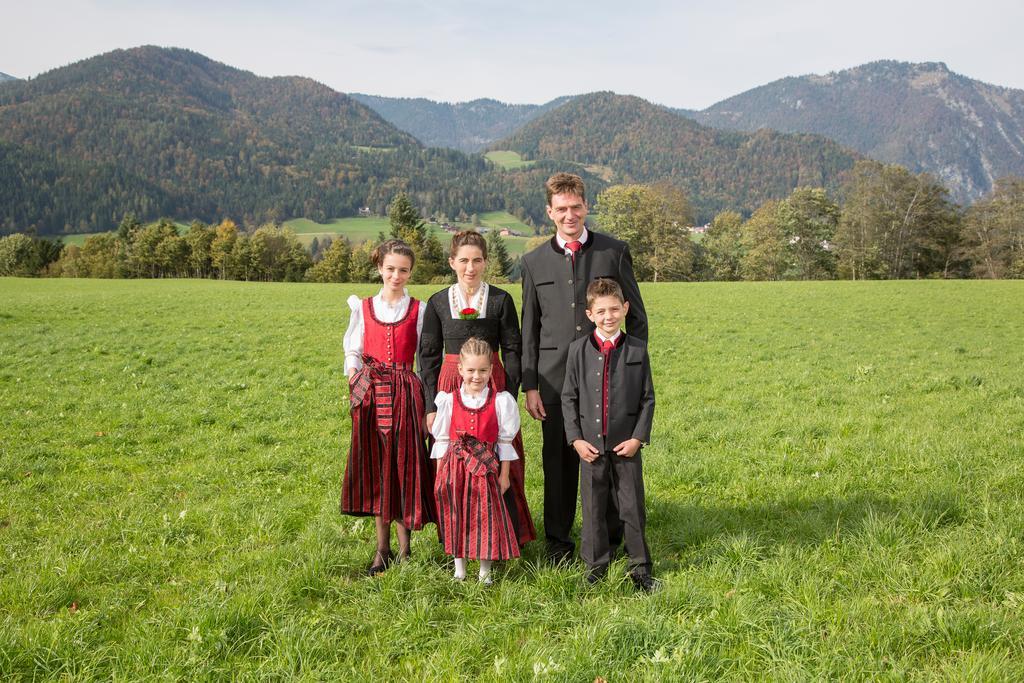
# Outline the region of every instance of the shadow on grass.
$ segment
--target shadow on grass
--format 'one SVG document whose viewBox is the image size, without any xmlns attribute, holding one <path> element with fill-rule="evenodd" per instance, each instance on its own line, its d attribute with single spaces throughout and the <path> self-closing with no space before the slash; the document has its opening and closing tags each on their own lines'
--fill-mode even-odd
<svg viewBox="0 0 1024 683">
<path fill-rule="evenodd" d="M 868 493 L 845 497 L 828 497 L 770 500 L 746 504 L 728 505 L 678 501 L 661 497 L 648 496 L 647 536 L 656 565 L 660 571 L 670 571 L 707 562 L 707 553 L 693 553 L 694 549 L 712 549 L 716 542 L 741 538 L 749 540 L 758 550 L 758 554 L 767 556 L 783 546 L 808 546 L 844 541 L 859 535 L 886 536 L 878 540 L 888 542 L 910 539 L 942 527 L 964 524 L 965 514 L 962 501 L 953 492 L 930 492 L 918 498 L 901 499 Z M 730 544 L 721 542 L 723 549 Z"/>
</svg>

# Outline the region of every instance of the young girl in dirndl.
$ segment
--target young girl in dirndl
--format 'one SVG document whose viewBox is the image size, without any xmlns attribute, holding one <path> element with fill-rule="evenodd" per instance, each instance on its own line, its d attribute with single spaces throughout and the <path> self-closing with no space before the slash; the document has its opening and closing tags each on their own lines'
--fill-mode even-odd
<svg viewBox="0 0 1024 683">
<path fill-rule="evenodd" d="M 462 345 L 458 369 L 462 379 L 461 387 L 452 392 L 438 392 L 435 400 L 437 411 L 430 431 L 436 440 L 430 457 L 440 460 L 435 482 L 439 531 L 446 553 L 455 557 L 455 580 L 465 580 L 468 559 L 480 559 L 479 581 L 489 586 L 492 561 L 510 559 L 520 555 L 516 534 L 503 495 L 510 487 L 510 462 L 518 458 L 512 442 L 520 427 L 518 405 L 509 392 L 494 392 L 488 387 L 492 370 L 492 350 L 487 342 L 477 338 L 471 338 Z"/>
<path fill-rule="evenodd" d="M 372 576 L 382 572 L 396 560 L 391 548 L 391 523 L 395 524 L 398 537 L 398 561 L 410 556 L 411 532 L 437 520 L 433 493 L 433 474 L 426 449 L 425 409 L 422 382 L 412 369 L 422 327 L 424 306 L 404 290 L 416 260 L 411 248 L 400 240 L 388 240 L 379 245 L 372 256 L 383 282 L 382 289 L 376 296 L 362 300 L 352 295 L 348 301 L 351 310 L 350 323 L 344 339 L 345 369 L 349 379 L 352 426 L 350 450 L 343 480 L 340 508 L 342 513 L 375 518 L 377 547 L 367 573 Z"/>
</svg>

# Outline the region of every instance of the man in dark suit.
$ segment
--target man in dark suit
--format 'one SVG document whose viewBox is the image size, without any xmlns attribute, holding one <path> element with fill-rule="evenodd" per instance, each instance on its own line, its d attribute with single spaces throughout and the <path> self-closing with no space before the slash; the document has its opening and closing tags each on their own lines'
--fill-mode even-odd
<svg viewBox="0 0 1024 683">
<path fill-rule="evenodd" d="M 608 508 L 616 507 L 629 560 L 629 572 L 636 588 L 650 593 L 657 585 L 651 575 L 651 558 L 645 535 L 646 514 L 640 450 L 650 440 L 655 404 L 652 376 L 646 342 L 621 332 L 620 325 L 629 308 L 618 285 L 613 280 L 597 279 L 588 286 L 587 316 L 597 325 L 593 334 L 575 341 L 569 347 L 562 397 L 562 409 L 567 439 L 581 459 L 581 495 L 583 510 L 581 557 L 588 567 L 588 581 L 595 582 L 605 575 L 612 558 L 608 520 Z"/>
<path fill-rule="evenodd" d="M 591 334 L 595 327 L 585 314 L 587 285 L 596 278 L 608 278 L 617 281 L 630 305 L 626 321 L 626 332 L 640 340 L 647 341 L 647 317 L 633 270 L 630 252 L 625 242 L 587 229 L 584 222 L 588 212 L 583 181 L 577 174 L 557 173 L 546 182 L 547 213 L 555 224 L 556 232 L 551 241 L 522 256 L 523 308 L 522 388 L 525 394 L 527 410 L 533 418 L 543 421 L 544 523 L 548 554 L 555 563 L 569 559 L 574 549 L 571 533 L 576 511 L 580 465 L 579 457 L 566 441 L 562 414 L 561 393 L 569 344 L 574 340 Z M 621 540 L 621 529 L 616 510 L 609 511 L 609 535 L 613 547 Z"/>
</svg>

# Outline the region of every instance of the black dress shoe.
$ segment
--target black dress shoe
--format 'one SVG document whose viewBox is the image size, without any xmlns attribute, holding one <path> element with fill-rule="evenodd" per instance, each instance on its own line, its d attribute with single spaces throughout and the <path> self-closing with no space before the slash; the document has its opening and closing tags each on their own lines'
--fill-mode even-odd
<svg viewBox="0 0 1024 683">
<path fill-rule="evenodd" d="M 586 576 L 586 580 L 589 585 L 594 585 L 604 578 L 607 572 L 607 567 L 600 567 L 598 568 L 588 569 Z"/>
<path fill-rule="evenodd" d="M 373 562 L 369 567 L 367 571 L 367 576 L 374 577 L 384 572 L 392 563 L 394 558 L 389 549 L 386 555 L 379 552 L 375 553 Z"/>
<path fill-rule="evenodd" d="M 660 581 L 652 577 L 650 574 L 645 573 L 643 574 L 634 574 L 630 576 L 634 586 L 637 591 L 649 594 L 658 591 L 662 585 Z"/>
<path fill-rule="evenodd" d="M 573 554 L 571 549 L 567 550 L 549 551 L 548 556 L 548 560 L 550 564 L 556 567 L 559 567 L 567 565 L 571 563 Z"/>
</svg>

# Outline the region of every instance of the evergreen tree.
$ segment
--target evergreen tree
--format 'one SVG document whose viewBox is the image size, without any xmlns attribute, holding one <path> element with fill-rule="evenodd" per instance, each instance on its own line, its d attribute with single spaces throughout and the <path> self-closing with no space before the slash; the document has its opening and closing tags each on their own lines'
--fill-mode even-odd
<svg viewBox="0 0 1024 683">
<path fill-rule="evenodd" d="M 445 262 L 443 249 L 433 232 L 428 229 L 420 214 L 412 204 L 405 192 L 397 194 L 389 207 L 388 215 L 391 228 L 391 237 L 403 240 L 412 248 L 417 259 L 411 280 L 414 283 L 429 283 L 438 275 L 444 273 Z"/>
<path fill-rule="evenodd" d="M 498 230 L 492 230 L 487 237 L 488 257 L 487 270 L 485 275 L 486 281 L 497 283 L 504 283 L 510 280 L 513 263 L 508 251 L 504 240 Z"/>
</svg>

